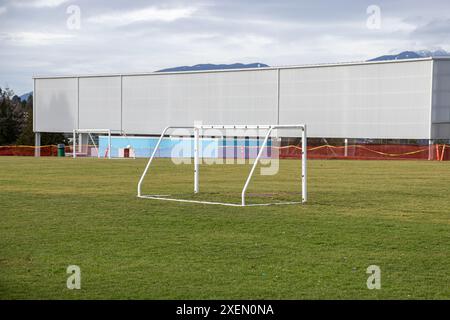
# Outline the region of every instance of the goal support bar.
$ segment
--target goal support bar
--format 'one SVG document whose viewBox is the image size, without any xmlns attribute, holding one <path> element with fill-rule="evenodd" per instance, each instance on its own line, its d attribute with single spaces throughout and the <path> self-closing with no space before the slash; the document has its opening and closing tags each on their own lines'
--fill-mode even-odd
<svg viewBox="0 0 450 320">
<path fill-rule="evenodd" d="M 264 125 L 260 126 L 230 125 L 203 125 L 175 127 L 171 126 L 165 128 L 160 136 L 158 141 L 140 178 L 137 188 L 137 197 L 141 198 L 183 202 L 221 205 L 228 206 L 244 206 L 292 204 L 307 203 L 307 138 L 306 125 L 300 124 L 298 125 Z M 175 199 L 168 196 L 156 195 L 142 195 L 142 184 L 155 157 L 156 153 L 168 131 L 174 129 L 188 129 L 193 130 L 194 138 L 194 193 L 199 193 L 199 166 L 200 162 L 199 149 L 200 131 L 206 129 L 263 129 L 267 130 L 262 144 L 255 160 L 252 166 L 241 193 L 241 203 L 239 204 L 180 199 Z M 292 202 L 249 204 L 246 203 L 246 192 L 253 176 L 255 170 L 268 144 L 268 140 L 272 133 L 275 129 L 294 129 L 301 130 L 302 146 L 301 184 L 301 193 L 302 197 L 301 201 Z"/>
</svg>

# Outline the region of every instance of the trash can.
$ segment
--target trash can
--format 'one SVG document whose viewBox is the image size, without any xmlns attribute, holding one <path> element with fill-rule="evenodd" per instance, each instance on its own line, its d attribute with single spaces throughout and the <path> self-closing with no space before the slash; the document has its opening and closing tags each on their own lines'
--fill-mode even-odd
<svg viewBox="0 0 450 320">
<path fill-rule="evenodd" d="M 65 145 L 63 144 L 58 144 L 57 147 L 57 156 L 60 157 L 65 157 Z"/>
</svg>

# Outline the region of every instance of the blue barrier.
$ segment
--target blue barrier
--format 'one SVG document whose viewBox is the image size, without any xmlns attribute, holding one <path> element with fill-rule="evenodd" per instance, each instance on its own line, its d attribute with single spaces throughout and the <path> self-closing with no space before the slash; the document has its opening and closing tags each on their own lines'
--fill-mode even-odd
<svg viewBox="0 0 450 320">
<path fill-rule="evenodd" d="M 256 158 L 261 141 L 255 138 L 228 138 L 224 139 L 220 138 L 202 138 L 200 141 L 200 156 L 206 158 L 241 159 L 251 159 Z M 135 150 L 135 157 L 150 157 L 157 143 L 159 137 L 137 137 L 111 136 L 111 157 L 118 157 L 119 153 L 119 149 L 130 147 Z M 194 138 L 177 138 L 165 138 L 156 153 L 156 157 L 165 158 L 172 158 L 193 157 L 194 147 Z M 99 149 L 100 157 L 104 157 L 107 155 L 108 143 L 108 136 L 99 136 Z M 271 147 L 267 148 L 262 156 L 267 157 L 271 155 Z M 270 139 L 268 145 L 271 146 Z"/>
</svg>

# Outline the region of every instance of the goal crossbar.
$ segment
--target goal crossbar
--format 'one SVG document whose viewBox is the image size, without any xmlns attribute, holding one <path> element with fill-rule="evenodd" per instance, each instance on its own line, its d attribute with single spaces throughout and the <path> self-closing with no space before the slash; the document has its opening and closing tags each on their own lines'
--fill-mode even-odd
<svg viewBox="0 0 450 320">
<path fill-rule="evenodd" d="M 160 136 L 156 145 L 139 180 L 137 188 L 137 198 L 150 199 L 181 202 L 218 205 L 239 207 L 248 206 L 258 206 L 279 205 L 307 203 L 307 138 L 306 125 L 302 124 L 296 125 L 205 125 L 183 126 L 169 126 L 165 128 Z M 175 129 L 187 129 L 193 130 L 194 138 L 194 193 L 199 193 L 199 166 L 200 162 L 199 149 L 200 131 L 204 129 L 266 129 L 267 131 L 260 149 L 248 175 L 241 193 L 241 204 L 232 203 L 182 199 L 170 198 L 170 195 L 142 195 L 142 184 L 155 157 L 157 151 L 162 141 L 169 131 Z M 249 204 L 246 203 L 246 192 L 256 168 L 262 156 L 264 151 L 268 144 L 268 140 L 272 133 L 275 129 L 297 129 L 301 130 L 302 150 L 301 187 L 302 201 L 280 202 Z"/>
</svg>

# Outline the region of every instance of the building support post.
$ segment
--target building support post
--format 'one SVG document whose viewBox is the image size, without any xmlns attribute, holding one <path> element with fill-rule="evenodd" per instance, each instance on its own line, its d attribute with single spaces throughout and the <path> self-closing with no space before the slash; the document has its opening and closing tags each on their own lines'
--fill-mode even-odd
<svg viewBox="0 0 450 320">
<path fill-rule="evenodd" d="M 222 156 L 223 164 L 227 163 L 226 162 L 227 156 L 227 145 L 226 136 L 222 136 Z"/>
<path fill-rule="evenodd" d="M 250 145 L 249 138 L 248 136 L 244 138 L 245 144 L 244 142 L 245 147 L 244 152 L 245 160 L 246 162 L 249 158 L 250 160 Z"/>
<path fill-rule="evenodd" d="M 430 139 L 429 142 L 429 155 L 428 159 L 429 161 L 433 160 L 433 156 L 434 150 L 433 151 L 434 140 Z"/>
<path fill-rule="evenodd" d="M 233 146 L 234 154 L 234 161 L 236 162 L 238 158 L 238 145 L 237 136 L 234 136 L 233 140 L 234 142 Z"/>
<path fill-rule="evenodd" d="M 78 133 L 78 148 L 77 152 L 82 153 L 83 147 L 83 135 L 82 133 Z"/>
<path fill-rule="evenodd" d="M 200 137 L 199 128 L 194 128 L 194 193 L 199 193 L 199 161 L 200 163 L 199 150 L 200 146 L 199 141 Z"/>
<path fill-rule="evenodd" d="M 348 157 L 348 140 L 346 137 L 344 141 L 345 149 L 344 148 L 345 155 L 344 153 L 345 157 Z"/>
<path fill-rule="evenodd" d="M 40 157 L 41 153 L 41 133 L 39 132 L 35 132 L 35 146 L 34 153 L 35 157 Z"/>
<path fill-rule="evenodd" d="M 76 158 L 76 132 L 77 131 L 73 130 L 72 143 L 72 157 L 75 158 Z"/>
<path fill-rule="evenodd" d="M 258 134 L 256 138 L 256 154 L 260 153 L 259 152 L 260 143 L 260 139 L 259 132 L 256 134 Z"/>
<path fill-rule="evenodd" d="M 112 157 L 112 145 L 111 130 L 109 130 L 108 133 L 108 159 L 111 159 Z M 97 155 L 100 156 L 100 154 Z M 98 152 L 99 154 L 99 151 Z"/>
</svg>

